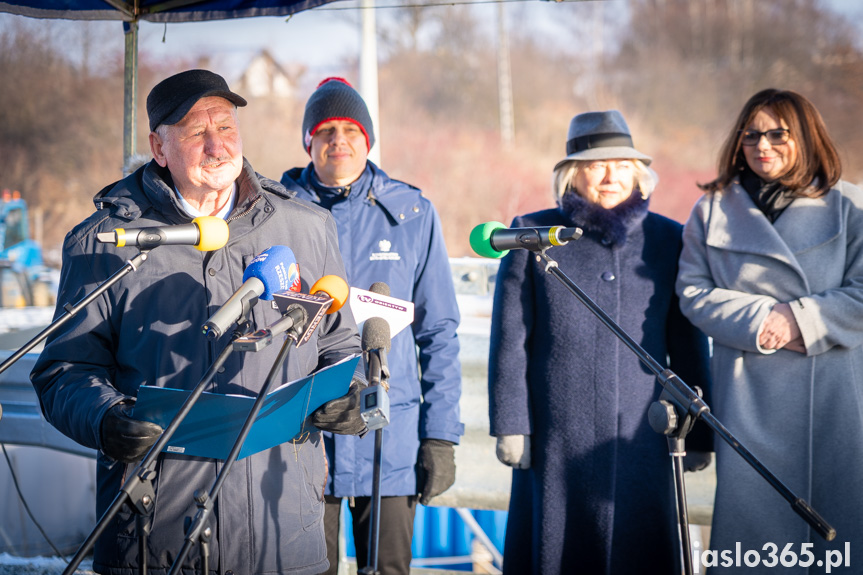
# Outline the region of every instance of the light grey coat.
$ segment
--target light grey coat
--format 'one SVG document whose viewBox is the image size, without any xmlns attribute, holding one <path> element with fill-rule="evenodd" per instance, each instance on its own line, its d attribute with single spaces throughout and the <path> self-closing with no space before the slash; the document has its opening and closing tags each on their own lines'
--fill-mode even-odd
<svg viewBox="0 0 863 575">
<path fill-rule="evenodd" d="M 717 440 L 717 490 L 710 550 L 731 550 L 732 562 L 736 562 L 735 543 L 741 542 L 740 573 L 823 573 L 825 568 L 816 565 L 831 548 L 844 552 L 850 542 L 852 570 L 863 568 L 863 347 L 863 190 L 841 181 L 819 199 L 797 198 L 772 225 L 739 184 L 700 198 L 685 226 L 677 287 L 683 313 L 713 340 L 713 411 L 720 421 L 795 494 L 809 502 L 837 531 L 836 541 L 827 543 L 792 511 L 788 503 L 723 441 Z M 789 301 L 808 353 L 761 350 L 757 343 L 759 330 L 773 305 Z M 790 542 L 793 553 L 813 552 L 812 567 L 747 568 L 742 556 L 747 550 L 758 550 L 762 562 L 773 563 Z M 833 573 L 851 571 L 834 568 Z"/>
</svg>

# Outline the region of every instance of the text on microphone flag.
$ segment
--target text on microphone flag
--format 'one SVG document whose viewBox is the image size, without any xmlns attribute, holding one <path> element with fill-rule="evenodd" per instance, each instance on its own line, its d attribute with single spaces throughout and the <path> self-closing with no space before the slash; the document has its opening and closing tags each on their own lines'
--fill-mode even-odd
<svg viewBox="0 0 863 575">
<path fill-rule="evenodd" d="M 364 321 L 372 317 L 381 317 L 389 324 L 392 338 L 411 324 L 414 319 L 414 303 L 404 300 L 351 286 L 349 300 L 351 309 L 358 327 L 362 330 Z"/>
<path fill-rule="evenodd" d="M 358 301 L 365 303 L 387 307 L 398 311 L 407 312 L 410 310 L 405 306 L 390 302 L 384 301 L 380 299 L 372 297 L 362 294 L 358 294 L 357 297 Z"/>
</svg>

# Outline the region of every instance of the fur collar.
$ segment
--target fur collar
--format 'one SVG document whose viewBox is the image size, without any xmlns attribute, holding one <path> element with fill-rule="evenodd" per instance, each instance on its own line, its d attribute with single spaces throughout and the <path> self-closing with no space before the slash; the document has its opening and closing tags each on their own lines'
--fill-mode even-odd
<svg viewBox="0 0 863 575">
<path fill-rule="evenodd" d="M 590 233 L 598 235 L 603 244 L 621 247 L 625 244 L 628 234 L 642 222 L 648 213 L 649 199 L 643 199 L 639 190 L 636 189 L 628 199 L 611 209 L 606 209 L 597 204 L 590 203 L 572 189 L 568 189 L 562 198 L 559 210 L 575 225 L 583 229 L 585 233 Z"/>
</svg>

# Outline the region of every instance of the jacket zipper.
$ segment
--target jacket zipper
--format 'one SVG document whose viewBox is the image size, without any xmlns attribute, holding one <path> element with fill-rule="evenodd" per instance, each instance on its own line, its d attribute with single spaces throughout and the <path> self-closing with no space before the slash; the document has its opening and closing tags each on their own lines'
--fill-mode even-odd
<svg viewBox="0 0 863 575">
<path fill-rule="evenodd" d="M 258 195 L 251 203 L 246 210 L 241 213 L 231 217 L 226 220 L 226 223 L 229 223 L 238 219 L 248 214 L 256 205 L 259 201 L 263 199 L 264 196 Z"/>
</svg>

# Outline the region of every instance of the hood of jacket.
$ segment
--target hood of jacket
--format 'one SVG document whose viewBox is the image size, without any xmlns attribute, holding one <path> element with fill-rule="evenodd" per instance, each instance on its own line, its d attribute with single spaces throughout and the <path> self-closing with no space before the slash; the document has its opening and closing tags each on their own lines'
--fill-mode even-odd
<svg viewBox="0 0 863 575">
<path fill-rule="evenodd" d="M 180 205 L 170 171 L 152 160 L 130 175 L 105 187 L 93 197 L 96 210 L 110 209 L 113 217 L 128 221 L 133 221 L 145 215 L 149 210 L 154 209 L 173 224 L 188 223 L 193 219 Z M 292 198 L 296 191 L 290 191 L 276 181 L 263 177 L 256 173 L 248 161 L 244 158 L 241 172 L 237 180 L 238 188 L 238 196 L 231 217 L 247 210 L 261 198 L 264 190 L 285 198 Z"/>
<path fill-rule="evenodd" d="M 319 204 L 325 189 L 353 201 L 360 200 L 368 204 L 380 206 L 387 216 L 388 220 L 394 225 L 401 225 L 423 216 L 422 195 L 419 189 L 409 184 L 391 178 L 372 162 L 368 160 L 364 173 L 353 183 L 344 187 L 328 187 L 321 184 L 315 173 L 313 163 L 309 163 L 305 168 L 294 168 L 284 172 L 280 183 L 290 192 L 300 193 L 300 197 L 311 196 L 309 199 L 315 203 Z"/>
</svg>

